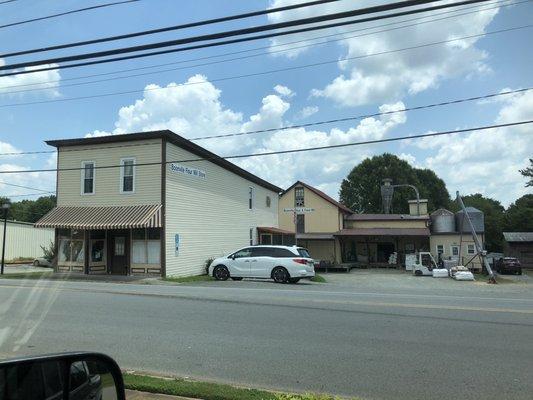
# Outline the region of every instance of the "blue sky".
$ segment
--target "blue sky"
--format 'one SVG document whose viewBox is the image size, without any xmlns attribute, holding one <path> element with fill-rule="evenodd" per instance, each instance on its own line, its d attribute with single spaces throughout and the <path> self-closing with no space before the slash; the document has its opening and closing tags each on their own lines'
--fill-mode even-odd
<svg viewBox="0 0 533 400">
<path fill-rule="evenodd" d="M 95 66 L 0 78 L 0 152 L 42 150 L 47 148 L 43 140 L 169 128 L 186 137 L 193 137 L 270 128 L 383 111 L 533 86 L 531 43 L 532 28 L 396 53 L 254 77 L 214 82 L 210 80 L 373 53 L 529 24 L 533 16 L 532 2 L 497 8 L 491 3 L 466 10 L 474 13 L 387 32 L 375 33 L 376 28 L 354 33 L 349 31 L 414 18 L 413 16 L 286 37 Z M 397 154 L 415 166 L 434 169 L 445 181 L 451 193 L 459 190 L 463 193 L 480 192 L 508 204 L 527 192 L 525 181 L 518 172 L 533 154 L 530 126 L 478 132 L 436 139 L 242 160 L 240 165 L 284 188 L 299 178 L 337 197 L 340 183 L 353 166 L 366 157 L 387 151 Z M 245 138 L 202 141 L 197 142 L 221 155 L 335 144 L 533 119 L 533 95 L 528 92 L 518 96 L 503 96 L 493 101 L 468 103 L 343 123 L 254 135 Z M 168 0 L 144 0 L 139 2 L 91 11 L 0 30 L 1 53 L 137 31 L 287 4 L 294 1 L 211 1 L 180 2 Z M 332 4 L 228 23 L 95 46 L 91 50 L 105 49 L 287 20 L 383 3 L 378 1 L 343 1 Z M 182 61 L 256 48 L 264 48 L 246 54 L 266 53 L 248 59 L 70 87 L 62 85 L 105 77 L 68 81 L 74 77 Z M 52 1 L 21 0 L 0 6 L 0 25 L 7 23 L 101 3 L 96 1 Z M 54 156 L 0 156 L 0 171 L 55 166 Z M 55 188 L 55 173 L 0 175 L 0 181 L 50 190 Z M 138 89 L 134 94 L 34 105 L 6 106 L 11 104 L 76 97 Z M 0 195 L 22 195 L 33 191 L 0 184 Z M 49 81 L 47 89 L 15 93 L 5 92 L 43 86 L 4 87 Z M 282 44 L 305 39 L 313 46 L 276 53 L 272 52 L 303 44 Z M 189 66 L 210 60 L 202 60 L 133 72 L 142 72 Z M 29 56 L 0 61 L 8 63 L 36 58 Z M 88 48 L 52 53 L 58 55 L 84 51 Z M 316 45 L 317 41 L 342 39 L 332 43 Z M 332 34 L 338 35 L 327 39 L 311 39 Z M 423 21 L 450 15 L 428 16 Z M 355 38 L 351 36 L 362 33 L 374 33 Z"/>
</svg>

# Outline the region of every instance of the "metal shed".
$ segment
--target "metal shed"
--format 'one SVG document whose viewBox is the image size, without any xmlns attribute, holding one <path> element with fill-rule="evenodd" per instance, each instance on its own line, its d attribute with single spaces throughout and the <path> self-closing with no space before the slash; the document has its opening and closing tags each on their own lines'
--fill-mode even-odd
<svg viewBox="0 0 533 400">
<path fill-rule="evenodd" d="M 40 246 L 48 247 L 54 240 L 54 229 L 35 228 L 33 223 L 14 221 L 7 220 L 6 239 L 5 260 L 9 262 L 21 258 L 29 258 L 42 257 L 43 253 Z M 2 221 L 0 232 L 0 244 L 3 239 L 3 223 Z"/>
</svg>

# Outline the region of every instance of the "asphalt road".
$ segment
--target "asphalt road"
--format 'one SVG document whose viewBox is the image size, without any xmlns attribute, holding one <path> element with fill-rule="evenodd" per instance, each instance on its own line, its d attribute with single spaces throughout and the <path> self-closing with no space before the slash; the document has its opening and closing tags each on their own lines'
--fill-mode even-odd
<svg viewBox="0 0 533 400">
<path fill-rule="evenodd" d="M 280 285 L 244 281 L 172 286 L 84 282 L 0 280 L 0 356 L 76 350 L 102 351 L 114 357 L 123 368 L 283 390 L 325 392 L 375 399 L 531 399 L 533 394 L 533 290 L 511 285 L 501 285 L 497 288 L 451 285 L 429 294 L 424 290 L 385 288 L 373 292 L 370 287 L 359 288 L 334 284 Z"/>
</svg>

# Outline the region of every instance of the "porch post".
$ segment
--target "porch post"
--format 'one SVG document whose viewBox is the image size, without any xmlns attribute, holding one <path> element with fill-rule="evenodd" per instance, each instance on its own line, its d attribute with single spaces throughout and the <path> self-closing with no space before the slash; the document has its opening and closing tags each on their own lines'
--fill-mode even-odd
<svg viewBox="0 0 533 400">
<path fill-rule="evenodd" d="M 89 242 L 89 232 L 88 230 L 84 230 L 84 272 L 87 276 L 89 273 L 89 259 L 90 255 L 89 250 Z"/>
</svg>

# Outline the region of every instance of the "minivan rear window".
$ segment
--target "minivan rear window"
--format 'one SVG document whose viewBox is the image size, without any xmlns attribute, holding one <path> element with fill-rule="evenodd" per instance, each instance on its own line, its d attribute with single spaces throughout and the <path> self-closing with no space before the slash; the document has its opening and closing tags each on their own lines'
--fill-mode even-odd
<svg viewBox="0 0 533 400">
<path fill-rule="evenodd" d="M 299 255 L 302 257 L 308 258 L 312 258 L 311 257 L 307 249 L 303 248 L 298 248 L 297 250 Z"/>
</svg>

